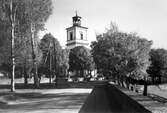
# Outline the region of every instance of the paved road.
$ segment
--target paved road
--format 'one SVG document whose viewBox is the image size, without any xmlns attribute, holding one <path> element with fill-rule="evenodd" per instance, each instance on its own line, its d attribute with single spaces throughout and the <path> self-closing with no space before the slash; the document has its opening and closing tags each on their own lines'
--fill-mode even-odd
<svg viewBox="0 0 167 113">
<path fill-rule="evenodd" d="M 78 113 L 79 110 L 83 104 L 85 100 L 91 91 L 91 89 L 78 89 L 74 88 L 76 89 L 57 89 L 39 90 L 17 90 L 17 92 L 16 94 L 6 93 L 0 93 L 0 113 Z"/>
<path fill-rule="evenodd" d="M 102 85 L 96 86 L 86 100 L 86 101 L 82 107 L 79 113 L 151 113 L 150 111 L 146 109 L 146 108 L 135 101 L 128 96 L 123 93 L 119 90 L 115 86 L 110 84 L 105 84 L 107 85 Z"/>
</svg>

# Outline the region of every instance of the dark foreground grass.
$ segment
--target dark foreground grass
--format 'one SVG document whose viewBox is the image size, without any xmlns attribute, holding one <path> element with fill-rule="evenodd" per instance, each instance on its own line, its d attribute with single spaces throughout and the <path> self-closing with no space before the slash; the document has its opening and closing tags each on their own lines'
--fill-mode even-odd
<svg viewBox="0 0 167 113">
<path fill-rule="evenodd" d="M 38 89 L 33 91 L 32 89 L 22 90 L 22 89 L 15 92 L 16 93 L 5 92 L 1 92 L 0 95 L 0 113 L 78 113 L 78 112 L 84 101 L 89 94 L 90 91 L 85 91 L 83 88 L 82 91 L 79 89 Z"/>
</svg>

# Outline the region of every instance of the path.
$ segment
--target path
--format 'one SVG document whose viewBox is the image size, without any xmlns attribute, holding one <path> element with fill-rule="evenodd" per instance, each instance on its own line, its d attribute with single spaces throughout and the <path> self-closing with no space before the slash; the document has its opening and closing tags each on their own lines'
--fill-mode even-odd
<svg viewBox="0 0 167 113">
<path fill-rule="evenodd" d="M 107 84 L 103 85 L 95 86 L 95 87 L 91 93 L 86 100 L 86 101 L 80 110 L 80 112 L 78 113 L 151 113 L 150 111 L 146 109 L 141 105 L 132 99 L 128 96 L 123 93 L 119 90 L 113 85 L 109 84 Z"/>
</svg>

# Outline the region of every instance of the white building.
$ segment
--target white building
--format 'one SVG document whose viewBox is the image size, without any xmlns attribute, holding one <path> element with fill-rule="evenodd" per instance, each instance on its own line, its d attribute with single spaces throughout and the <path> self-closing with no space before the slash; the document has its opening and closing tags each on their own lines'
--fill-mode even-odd
<svg viewBox="0 0 167 113">
<path fill-rule="evenodd" d="M 67 45 L 66 43 L 67 49 L 71 49 L 75 47 L 80 46 L 88 47 L 89 44 L 87 38 L 87 29 L 89 28 L 81 26 L 81 17 L 77 15 L 77 14 L 76 12 L 76 16 L 72 17 L 73 22 L 73 26 L 72 26 L 68 28 L 66 28 L 67 32 Z"/>
</svg>

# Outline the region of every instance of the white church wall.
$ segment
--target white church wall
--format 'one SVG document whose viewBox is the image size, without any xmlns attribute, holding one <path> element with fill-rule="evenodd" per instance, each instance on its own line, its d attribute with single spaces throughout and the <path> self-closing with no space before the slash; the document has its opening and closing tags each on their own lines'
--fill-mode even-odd
<svg viewBox="0 0 167 113">
<path fill-rule="evenodd" d="M 76 38 L 77 40 L 81 40 L 80 32 L 81 33 L 82 31 L 83 35 L 83 40 L 87 40 L 87 29 L 82 28 L 78 27 L 76 27 Z"/>
</svg>

